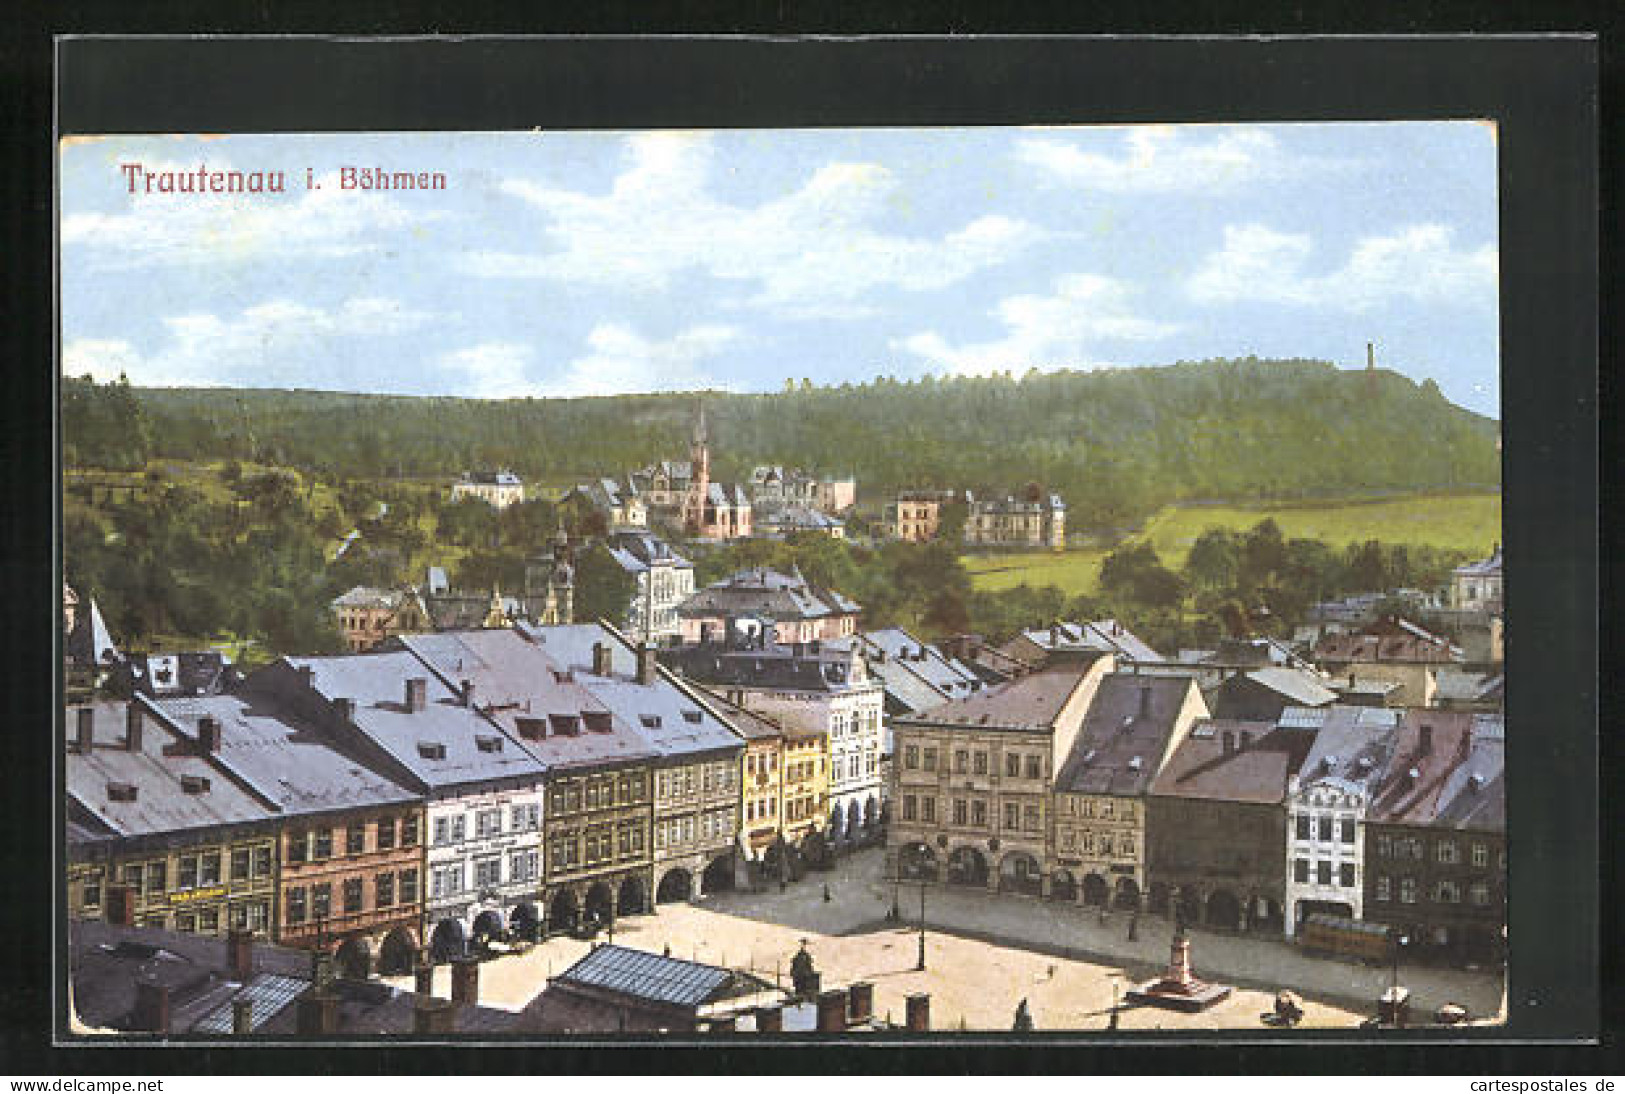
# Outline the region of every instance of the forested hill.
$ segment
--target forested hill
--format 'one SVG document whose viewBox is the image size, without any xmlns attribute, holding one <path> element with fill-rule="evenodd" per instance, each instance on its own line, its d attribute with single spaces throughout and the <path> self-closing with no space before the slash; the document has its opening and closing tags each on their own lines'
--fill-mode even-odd
<svg viewBox="0 0 1625 1094">
<path fill-rule="evenodd" d="M 1495 422 L 1449 403 L 1430 380 L 1420 385 L 1394 372 L 1342 372 L 1324 361 L 1245 359 L 1146 368 L 900 381 L 821 387 L 804 384 L 773 394 L 704 394 L 716 476 L 737 476 L 757 462 L 771 462 L 857 475 L 863 498 L 909 485 L 1013 488 L 1037 481 L 1065 496 L 1076 526 L 1120 524 L 1178 500 L 1321 497 L 1491 487 L 1500 482 Z M 577 476 L 620 473 L 662 457 L 684 458 L 698 395 L 638 395 L 572 400 L 528 399 L 500 401 L 270 390 L 133 389 L 64 378 L 64 457 L 69 466 L 138 467 L 146 458 L 254 460 L 358 477 L 450 476 L 470 467 L 509 466 L 528 479 L 555 482 Z"/>
</svg>

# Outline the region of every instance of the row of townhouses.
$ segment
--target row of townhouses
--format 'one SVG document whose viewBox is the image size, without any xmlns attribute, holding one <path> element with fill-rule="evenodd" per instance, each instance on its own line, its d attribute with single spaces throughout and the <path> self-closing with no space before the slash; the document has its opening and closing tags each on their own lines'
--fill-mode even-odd
<svg viewBox="0 0 1625 1094">
<path fill-rule="evenodd" d="M 536 626 L 396 636 L 367 654 L 285 658 L 249 675 L 226 694 L 134 696 L 69 707 L 66 745 L 70 905 L 74 917 L 210 934 L 244 928 L 284 943 L 333 953 L 351 972 L 394 971 L 459 955 L 477 940 L 565 931 L 733 886 L 739 877 L 823 855 L 828 844 L 878 838 L 880 692 L 865 679 L 860 661 L 772 652 L 794 667 L 783 682 L 824 701 L 816 718 L 769 685 L 709 690 L 658 663 L 655 650 L 603 625 Z"/>
<path fill-rule="evenodd" d="M 1225 707 L 1257 701 L 1255 675 L 1266 670 L 1237 671 L 1218 687 L 1203 689 L 1197 672 L 1151 671 L 1108 650 L 1064 648 L 1017 678 L 893 720 L 892 817 L 886 833 L 889 876 L 1138 912 L 1160 913 L 1220 928 L 1293 933 L 1311 915 L 1390 926 L 1417 946 L 1461 959 L 1487 959 L 1500 952 L 1505 922 L 1504 722 L 1500 712 L 1343 704 L 1329 689 L 1317 706 L 1299 706 L 1277 691 L 1274 709 L 1231 718 Z"/>
</svg>

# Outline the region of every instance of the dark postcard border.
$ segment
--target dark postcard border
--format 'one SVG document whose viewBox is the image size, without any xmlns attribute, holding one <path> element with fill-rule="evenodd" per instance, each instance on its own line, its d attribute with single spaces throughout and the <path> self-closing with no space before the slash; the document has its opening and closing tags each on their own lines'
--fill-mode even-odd
<svg viewBox="0 0 1625 1094">
<path fill-rule="evenodd" d="M 1512 739 L 1512 1021 L 1505 1038 L 1568 1038 L 1597 1028 L 1596 465 L 1596 42 L 1526 39 L 783 41 L 496 40 L 450 41 L 75 39 L 59 43 L 61 132 L 809 125 L 996 124 L 1051 121 L 1276 120 L 1483 117 L 1499 121 L 1501 141 L 1506 541 L 1516 579 L 1509 599 L 1515 679 L 1508 717 L 1526 727 Z M 1270 1068 L 1369 1067 L 1369 1049 L 1247 1049 L 1222 1053 L 1089 1053 L 1089 1070 Z M 6 433 L 9 451 L 44 456 L 43 482 L 29 481 L 18 512 L 51 513 L 52 370 L 33 367 L 50 326 L 42 326 L 12 376 L 29 383 L 37 414 Z M 737 1054 L 719 1047 L 701 1056 L 679 1048 L 637 1053 L 664 1067 L 875 1068 L 875 1055 L 851 1048 Z M 32 619 L 54 618 L 50 522 L 7 521 L 7 548 L 24 539 L 42 562 L 15 603 Z M 1015 1060 L 977 1038 L 975 1047 L 933 1049 L 930 1069 L 1042 1066 L 1053 1054 L 1031 1045 Z M 332 1056 L 243 1050 L 207 1055 L 210 1070 L 324 1068 Z M 49 189 L 10 209 L 39 256 L 36 287 L 49 286 Z M 36 1027 L 50 1008 L 46 982 L 3 996 L 7 1030 Z M 53 823 L 47 782 L 33 779 L 9 804 L 28 810 L 21 832 Z M 89 1067 L 165 1070 L 167 1053 L 99 1049 Z M 536 1054 L 446 1052 L 467 1070 L 544 1064 Z M 1501 1053 L 1487 1044 L 1467 1051 L 1428 1049 L 1429 1058 L 1479 1071 Z M 35 945 L 18 945 L 13 969 L 48 959 L 48 924 L 29 929 Z M 46 733 L 28 734 L 33 771 L 49 770 Z M 29 726 L 55 724 L 52 697 L 37 696 Z M 348 1053 L 343 1066 L 371 1070 L 393 1065 Z M 55 675 L 42 657 L 35 681 Z"/>
</svg>

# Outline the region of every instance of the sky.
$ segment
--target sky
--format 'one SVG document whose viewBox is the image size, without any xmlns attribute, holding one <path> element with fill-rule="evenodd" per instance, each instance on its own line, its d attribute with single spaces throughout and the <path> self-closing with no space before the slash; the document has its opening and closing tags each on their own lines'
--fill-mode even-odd
<svg viewBox="0 0 1625 1094">
<path fill-rule="evenodd" d="M 788 377 L 829 384 L 893 377 L 1154 365 L 1219 357 L 1306 357 L 1362 368 L 1371 341 L 1380 366 L 1435 381 L 1453 402 L 1499 417 L 1496 150 L 1490 125 L 1467 121 L 1195 126 L 72 137 L 60 146 L 62 371 L 153 386 L 247 386 L 479 397 L 570 397 L 667 390 L 779 391 Z M 283 172 L 285 193 L 161 192 L 165 172 Z M 444 173 L 445 190 L 363 190 L 342 188 L 343 167 Z"/>
</svg>

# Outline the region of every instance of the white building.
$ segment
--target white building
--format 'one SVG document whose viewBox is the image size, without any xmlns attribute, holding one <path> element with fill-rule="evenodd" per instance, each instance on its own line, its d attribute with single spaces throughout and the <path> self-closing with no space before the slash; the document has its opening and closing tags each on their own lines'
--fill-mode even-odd
<svg viewBox="0 0 1625 1094">
<path fill-rule="evenodd" d="M 478 498 L 498 509 L 524 502 L 524 487 L 519 477 L 507 469 L 493 472 L 485 471 L 466 472 L 452 487 L 450 500 L 454 503 L 468 497 Z"/>
<path fill-rule="evenodd" d="M 1451 607 L 1462 610 L 1499 612 L 1504 601 L 1503 563 L 1501 546 L 1497 543 L 1490 557 L 1457 568 L 1452 572 Z"/>
<path fill-rule="evenodd" d="M 1364 819 L 1393 748 L 1400 712 L 1391 709 L 1336 706 L 1316 709 L 1289 707 L 1281 716 L 1281 724 L 1304 729 L 1320 724 L 1315 742 L 1296 775 L 1289 779 L 1287 796 L 1285 914 L 1285 932 L 1292 937 L 1308 913 L 1323 912 L 1359 920 L 1363 915 Z"/>
<path fill-rule="evenodd" d="M 605 546 L 618 565 L 635 579 L 635 592 L 624 619 L 616 621 L 635 643 L 651 640 L 657 642 L 681 636 L 683 628 L 677 610 L 695 591 L 693 564 L 662 540 L 646 532 L 622 532 L 611 534 Z"/>
</svg>

